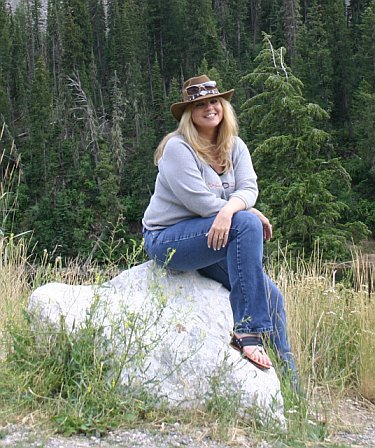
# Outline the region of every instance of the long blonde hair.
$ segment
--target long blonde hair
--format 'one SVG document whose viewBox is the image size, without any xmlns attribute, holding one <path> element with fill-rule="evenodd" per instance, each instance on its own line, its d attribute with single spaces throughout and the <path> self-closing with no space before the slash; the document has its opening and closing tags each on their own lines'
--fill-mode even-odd
<svg viewBox="0 0 375 448">
<path fill-rule="evenodd" d="M 176 135 L 182 135 L 188 143 L 202 160 L 209 164 L 215 163 L 224 167 L 224 171 L 227 171 L 233 166 L 230 158 L 230 152 L 235 138 L 238 134 L 238 125 L 235 112 L 229 101 L 221 97 L 218 97 L 223 109 L 223 118 L 219 126 L 219 130 L 216 143 L 213 147 L 211 143 L 199 136 L 199 134 L 192 120 L 192 105 L 188 106 L 185 110 L 180 120 L 178 128 L 174 131 L 168 134 L 162 139 L 157 148 L 154 155 L 154 163 L 157 165 L 163 154 L 166 145 L 170 138 Z M 212 148 L 215 148 L 215 154 L 213 154 Z"/>
</svg>

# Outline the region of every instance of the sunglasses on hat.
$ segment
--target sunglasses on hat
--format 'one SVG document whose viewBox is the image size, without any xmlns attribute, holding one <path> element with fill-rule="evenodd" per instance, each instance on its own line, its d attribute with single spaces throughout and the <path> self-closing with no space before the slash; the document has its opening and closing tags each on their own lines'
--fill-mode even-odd
<svg viewBox="0 0 375 448">
<path fill-rule="evenodd" d="M 204 96 L 208 94 L 215 94 L 219 93 L 217 87 L 217 85 L 215 81 L 209 81 L 189 86 L 186 88 L 186 92 L 189 98 L 189 102 L 201 96 Z"/>
</svg>

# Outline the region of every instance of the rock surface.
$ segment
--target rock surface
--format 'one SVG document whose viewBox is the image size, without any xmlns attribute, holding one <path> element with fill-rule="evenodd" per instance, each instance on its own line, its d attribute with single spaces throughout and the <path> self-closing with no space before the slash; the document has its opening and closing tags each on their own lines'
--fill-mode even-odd
<svg viewBox="0 0 375 448">
<path fill-rule="evenodd" d="M 283 423 L 283 405 L 279 382 L 274 369 L 261 371 L 245 360 L 234 350 L 229 347 L 229 336 L 233 323 L 228 291 L 217 282 L 202 277 L 197 272 L 181 273 L 157 268 L 153 262 L 148 262 L 125 271 L 110 281 L 99 286 L 75 286 L 57 283 L 50 283 L 36 289 L 30 297 L 29 308 L 39 325 L 50 323 L 58 325 L 63 315 L 68 330 L 75 331 L 85 325 L 89 315 L 94 325 L 102 325 L 116 355 L 124 357 L 124 347 L 130 344 L 135 365 L 130 365 L 121 373 L 122 383 L 127 385 L 136 377 L 138 382 L 148 383 L 154 392 L 165 398 L 170 406 L 200 407 L 214 393 L 233 398 L 240 397 L 240 408 L 244 413 L 255 405 L 264 418 L 276 419 Z"/>
</svg>

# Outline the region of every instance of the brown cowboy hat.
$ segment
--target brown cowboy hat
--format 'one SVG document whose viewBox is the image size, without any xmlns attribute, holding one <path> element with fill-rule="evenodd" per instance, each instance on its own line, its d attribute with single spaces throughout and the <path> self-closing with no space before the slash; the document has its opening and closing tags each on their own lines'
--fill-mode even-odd
<svg viewBox="0 0 375 448">
<path fill-rule="evenodd" d="M 209 79 L 209 77 L 205 75 L 195 77 L 191 78 L 184 82 L 182 93 L 182 102 L 172 104 L 170 108 L 172 115 L 179 121 L 181 118 L 186 107 L 190 104 L 203 99 L 217 97 L 222 97 L 229 100 L 233 97 L 234 89 L 221 93 L 219 92 L 215 81 Z"/>
</svg>

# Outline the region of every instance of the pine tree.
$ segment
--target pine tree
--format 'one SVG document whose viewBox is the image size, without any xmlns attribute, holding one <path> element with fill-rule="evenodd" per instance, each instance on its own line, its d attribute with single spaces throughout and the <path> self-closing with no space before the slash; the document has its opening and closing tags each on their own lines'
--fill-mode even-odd
<svg viewBox="0 0 375 448">
<path fill-rule="evenodd" d="M 94 63 L 97 68 L 98 72 L 98 79 L 101 85 L 105 84 L 106 78 L 106 62 L 105 58 L 106 48 L 106 20 L 104 7 L 103 0 L 89 0 L 89 10 L 93 33 L 92 39 L 93 41 L 93 47 Z"/>
<path fill-rule="evenodd" d="M 353 179 L 353 187 L 354 193 L 353 197 L 349 199 L 351 203 L 350 211 L 347 218 L 362 219 L 368 225 L 372 233 L 375 234 L 375 205 L 374 201 L 375 193 L 375 94 L 373 86 L 366 81 L 362 81 L 354 96 L 352 113 L 353 119 L 353 127 L 355 152 L 348 163 L 348 167 Z"/>
<path fill-rule="evenodd" d="M 53 82 L 53 89 L 54 95 L 58 96 L 61 92 L 61 84 L 63 81 L 62 77 L 66 76 L 63 71 L 63 14 L 62 12 L 63 6 L 59 0 L 48 0 L 46 32 L 46 45 L 47 63 L 51 79 Z"/>
<path fill-rule="evenodd" d="M 338 226 L 328 191 L 337 199 L 337 209 L 344 198 L 351 209 L 337 211 L 349 223 L 362 215 L 373 216 L 373 167 L 372 152 L 373 95 L 375 84 L 374 56 L 375 0 L 303 0 L 139 0 L 48 0 L 47 27 L 41 26 L 41 0 L 21 0 L 14 14 L 9 13 L 8 0 L 0 0 L 0 114 L 4 115 L 10 131 L 15 137 L 25 175 L 20 191 L 20 210 L 17 222 L 21 230 L 35 229 L 35 238 L 51 250 L 59 243 L 63 254 L 89 253 L 97 238 L 105 238 L 108 221 L 117 221 L 117 216 L 125 210 L 127 222 L 140 220 L 153 187 L 156 171 L 152 163 L 153 153 L 162 135 L 175 129 L 177 124 L 169 110 L 170 103 L 180 101 L 182 82 L 189 77 L 205 73 L 217 81 L 221 90 L 236 88 L 232 103 L 237 111 L 248 98 L 252 106 L 252 127 L 248 126 L 250 114 L 241 115 L 241 135 L 256 151 L 262 194 L 277 219 L 284 217 L 286 223 L 280 234 L 284 241 L 296 239 L 296 247 L 309 247 L 319 234 L 315 227 L 318 211 L 311 204 L 314 190 L 320 193 L 316 201 L 329 219 L 322 227 L 327 236 L 330 221 L 336 233 L 329 241 L 344 241 L 349 231 Z M 241 82 L 242 76 L 258 65 L 252 60 L 261 47 L 261 29 L 271 33 L 276 47 L 287 45 L 289 57 L 296 48 L 292 67 L 295 77 L 282 59 L 289 82 L 281 82 L 284 71 L 274 49 L 279 74 L 266 77 L 267 89 Z M 340 173 L 340 164 L 329 158 L 335 152 L 345 156 L 345 165 L 352 177 L 353 191 L 345 193 L 337 175 L 336 186 L 325 169 Z M 296 216 L 301 217 L 304 204 L 310 204 L 301 222 L 310 238 L 293 232 L 290 225 L 293 210 L 285 198 L 288 194 L 296 204 Z M 68 84 L 77 79 L 86 99 L 86 106 L 79 102 L 76 89 Z M 272 177 L 276 171 L 273 155 L 264 151 L 271 146 L 285 179 Z M 330 136 L 322 128 L 346 139 L 346 145 L 331 144 Z M 309 102 L 318 104 L 333 114 L 329 124 L 325 113 Z M 273 194 L 262 181 L 267 175 L 275 188 Z M 305 23 L 298 24 L 298 3 Z M 318 130 L 313 130 L 318 117 L 322 118 Z M 295 47 L 296 23 L 300 27 Z M 285 168 L 286 163 L 290 164 L 292 177 Z M 307 173 L 302 180 L 295 172 Z M 262 91 L 251 99 L 258 87 Z M 304 95 L 298 77 L 304 84 Z M 309 156 L 304 163 L 302 154 Z"/>
<path fill-rule="evenodd" d="M 285 45 L 285 41 L 283 25 L 282 20 L 283 17 L 281 13 L 283 6 L 282 0 L 269 0 L 266 2 L 262 3 L 261 21 L 261 25 L 260 30 L 264 32 L 264 31 L 271 35 L 276 46 L 280 46 Z"/>
<path fill-rule="evenodd" d="M 175 74 L 181 69 L 181 65 L 184 61 L 185 42 L 183 33 L 184 31 L 186 0 L 170 0 L 167 2 L 160 0 L 148 0 L 145 2 L 144 15 L 148 37 L 147 44 L 147 52 L 149 71 L 151 71 L 152 61 L 156 52 L 159 63 L 161 75 L 165 86 Z"/>
<path fill-rule="evenodd" d="M 255 46 L 258 41 L 260 37 L 260 32 L 262 28 L 261 19 L 262 6 L 262 2 L 259 0 L 251 0 L 249 3 L 249 12 L 248 12 L 250 19 L 251 24 L 251 28 L 252 46 L 255 47 Z"/>
<path fill-rule="evenodd" d="M 141 12 L 137 5 L 131 0 L 120 2 L 117 0 L 112 0 L 110 4 L 109 19 L 108 42 L 108 59 L 112 77 L 115 70 L 118 77 L 131 91 L 134 85 L 140 81 L 141 71 L 139 66 L 142 61 L 140 54 L 143 53 L 142 49 L 143 42 L 138 39 L 140 33 L 139 17 L 137 17 Z M 129 93 L 133 95 L 134 91 Z"/>
<path fill-rule="evenodd" d="M 119 195 L 120 185 L 120 179 L 116 172 L 116 167 L 114 162 L 113 151 L 106 141 L 102 140 L 99 144 L 98 160 L 96 166 L 96 176 L 101 179 L 100 190 L 97 199 L 97 205 L 96 207 L 99 218 L 97 223 L 97 227 L 102 230 L 107 229 L 109 223 L 115 223 L 123 211 Z"/>
<path fill-rule="evenodd" d="M 243 114 L 254 134 L 252 145 L 254 149 L 253 158 L 258 173 L 261 193 L 261 203 L 268 209 L 276 225 L 276 235 L 282 244 L 289 243 L 289 247 L 309 254 L 318 241 L 326 257 L 336 256 L 345 253 L 346 241 L 351 236 L 347 230 L 339 226 L 338 222 L 345 205 L 337 199 L 333 193 L 333 188 L 349 186 L 349 177 L 338 159 L 331 159 L 326 156 L 330 137 L 328 133 L 316 127 L 316 122 L 328 119 L 327 113 L 316 104 L 308 103 L 302 95 L 302 84 L 286 65 L 283 47 L 275 51 L 268 36 L 265 36 L 263 49 L 256 59 L 257 66 L 254 71 L 244 77 L 244 81 L 258 92 L 243 105 Z"/>
<path fill-rule="evenodd" d="M 296 54 L 292 65 L 293 71 L 302 81 L 304 85 L 304 95 L 309 101 L 318 103 L 323 108 L 328 111 L 332 109 L 333 93 L 332 79 L 333 75 L 332 58 L 328 44 L 328 37 L 322 21 L 322 10 L 320 5 L 314 0 L 307 14 L 305 23 L 300 28 L 297 36 L 296 49 Z"/>
<path fill-rule="evenodd" d="M 332 66 L 333 70 L 332 79 L 333 96 L 332 121 L 339 126 L 348 127 L 352 85 L 353 81 L 352 76 L 353 71 L 352 60 L 352 49 L 345 6 L 342 0 L 329 0 L 326 2 L 322 3 L 323 20 L 325 24 L 330 52 L 332 59 Z"/>
<path fill-rule="evenodd" d="M 108 20 L 109 24 L 108 39 L 107 59 L 109 63 L 111 73 L 116 72 L 122 82 L 125 78 L 125 68 L 124 63 L 126 63 L 125 45 L 124 44 L 125 39 L 124 26 L 122 22 L 122 16 L 119 1 L 117 0 L 110 0 L 108 7 L 109 10 L 108 14 L 109 18 Z"/>
<path fill-rule="evenodd" d="M 170 106 L 172 104 L 181 101 L 181 93 L 182 83 L 178 82 L 177 78 L 172 78 L 166 100 L 166 103 L 169 107 L 166 107 L 164 114 L 164 119 L 166 132 L 171 132 L 176 129 L 177 125 L 177 121 L 172 115 L 170 111 Z"/>
<path fill-rule="evenodd" d="M 10 82 L 11 52 L 10 29 L 10 13 L 6 6 L 5 0 L 0 0 L 0 113 L 9 123 L 10 117 L 9 110 L 10 106 L 9 87 Z"/>
<path fill-rule="evenodd" d="M 368 197 L 374 197 L 375 191 L 375 104 L 375 92 L 373 87 L 370 83 L 363 81 L 356 93 L 353 104 L 353 125 L 355 138 L 357 149 L 357 155 L 363 168 L 367 171 L 362 177 L 362 183 L 368 186 L 363 190 Z"/>
<path fill-rule="evenodd" d="M 24 151 L 25 162 L 27 166 L 25 169 L 28 187 L 31 194 L 35 197 L 45 194 L 48 190 L 49 180 L 52 174 L 49 165 L 50 156 L 48 153 L 50 149 L 49 147 L 51 131 L 51 112 L 52 100 L 47 72 L 44 60 L 41 56 L 37 62 L 35 68 L 34 76 L 31 87 L 29 110 L 30 128 L 30 142 L 26 152 Z"/>
<path fill-rule="evenodd" d="M 350 207 L 346 219 L 363 219 L 374 235 L 375 229 L 375 207 L 374 200 L 375 190 L 374 186 L 375 182 L 375 105 L 375 36 L 374 32 L 375 26 L 375 1 L 371 0 L 366 8 L 361 16 L 352 17 L 355 25 L 354 34 L 356 38 L 356 53 L 355 57 L 356 75 L 358 86 L 354 92 L 351 111 L 353 136 L 350 149 L 351 149 L 347 162 L 347 166 L 353 180 L 353 195 L 347 199 Z M 359 11 L 364 2 L 356 2 L 356 6 Z"/>
<path fill-rule="evenodd" d="M 292 62 L 294 57 L 296 46 L 296 42 L 300 19 L 299 10 L 299 0 L 283 0 L 283 6 L 282 10 L 283 20 L 283 25 L 285 40 L 285 44 L 290 54 L 290 58 Z"/>
<path fill-rule="evenodd" d="M 156 54 L 152 68 L 152 72 L 151 87 L 152 85 L 151 95 L 152 105 L 154 114 L 152 118 L 152 122 L 156 125 L 157 135 L 161 138 L 166 132 L 164 120 L 165 115 L 166 103 L 164 87 L 157 55 Z"/>
<path fill-rule="evenodd" d="M 184 34 L 185 36 L 184 41 L 185 47 L 183 68 L 184 66 L 184 78 L 197 75 L 197 69 L 203 57 L 207 59 L 209 65 L 215 65 L 219 66 L 224 65 L 224 55 L 221 43 L 219 38 L 217 25 L 210 0 L 191 0 L 186 4 Z"/>
<path fill-rule="evenodd" d="M 368 7 L 371 2 L 371 0 L 350 0 L 348 7 L 347 5 L 349 19 L 352 25 L 355 25 L 361 22 L 361 17 L 366 8 Z"/>
<path fill-rule="evenodd" d="M 22 169 L 24 174 L 20 188 L 20 209 L 23 213 L 18 218 L 18 224 L 21 230 L 33 230 L 33 241 L 41 243 L 40 250 L 54 248 L 54 233 L 56 229 L 53 225 L 53 186 L 56 181 L 56 157 L 52 134 L 53 129 L 52 120 L 52 97 L 48 75 L 44 59 L 41 55 L 36 62 L 28 99 L 28 135 L 20 144 Z"/>
<path fill-rule="evenodd" d="M 375 90 L 375 35 L 374 31 L 375 27 L 375 0 L 371 0 L 370 4 L 363 14 L 361 23 L 358 26 L 359 33 L 357 45 L 357 50 L 355 58 L 356 59 L 357 77 L 360 80 L 365 80 L 372 85 Z"/>
<path fill-rule="evenodd" d="M 110 137 L 111 145 L 113 152 L 114 163 L 116 168 L 118 177 L 121 179 L 123 175 L 126 161 L 128 155 L 125 148 L 122 127 L 123 129 L 123 123 L 126 118 L 125 111 L 125 102 L 116 71 L 111 83 L 112 95 L 111 93 L 112 111 L 111 118 Z"/>
<path fill-rule="evenodd" d="M 12 43 L 11 54 L 10 81 L 10 95 L 12 102 L 12 121 L 16 123 L 18 127 L 24 131 L 28 108 L 27 100 L 28 88 L 28 71 L 26 53 L 27 55 L 27 37 L 25 33 L 25 16 L 22 8 L 17 8 L 13 16 L 11 27 L 11 39 Z"/>
<path fill-rule="evenodd" d="M 4 81 L 3 81 L 0 76 L 0 119 L 3 120 L 1 119 L 9 120 L 8 112 L 9 110 L 8 102 L 8 98 L 6 90 L 4 87 Z"/>
<path fill-rule="evenodd" d="M 41 28 L 42 24 L 42 20 L 41 16 L 42 12 L 42 5 L 41 0 L 32 0 L 30 7 L 31 20 L 32 26 L 31 28 L 33 53 L 34 55 L 34 61 L 36 62 L 39 58 L 42 52 L 43 41 Z M 34 67 L 34 64 L 31 66 Z"/>
<path fill-rule="evenodd" d="M 92 59 L 93 40 L 92 39 L 92 26 L 89 11 L 87 0 L 63 0 L 61 11 L 63 20 L 62 23 L 62 71 L 66 77 L 72 76 L 78 73 L 82 84 L 85 89 L 89 88 L 90 84 L 90 66 Z"/>
<path fill-rule="evenodd" d="M 41 0 L 25 0 L 18 5 L 18 6 L 22 11 L 24 17 L 24 21 L 26 40 L 26 57 L 28 69 L 28 76 L 30 80 L 33 75 L 36 63 L 43 51 L 43 43 L 41 27 L 42 23 L 41 13 L 42 15 Z"/>
<path fill-rule="evenodd" d="M 258 2 L 254 1 L 249 3 L 245 0 L 217 0 L 213 2 L 215 14 L 218 20 L 220 39 L 225 52 L 226 58 L 233 57 L 237 60 L 239 65 L 247 64 L 247 58 L 249 54 L 251 44 L 255 41 L 259 28 L 258 17 L 259 7 Z M 248 8 L 251 8 L 251 26 L 252 36 L 247 32 L 248 24 Z"/>
</svg>

